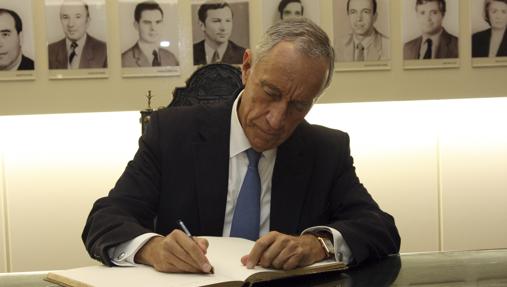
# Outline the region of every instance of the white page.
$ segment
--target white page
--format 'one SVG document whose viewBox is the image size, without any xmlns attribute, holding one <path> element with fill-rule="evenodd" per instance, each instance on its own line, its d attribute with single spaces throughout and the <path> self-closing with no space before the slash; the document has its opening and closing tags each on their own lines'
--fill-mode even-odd
<svg viewBox="0 0 507 287">
<path fill-rule="evenodd" d="M 211 264 L 214 266 L 215 274 L 179 274 L 158 272 L 151 267 L 140 265 L 132 267 L 119 267 L 93 266 L 59 271 L 51 272 L 93 286 L 98 287 L 121 286 L 125 287 L 132 286 L 146 286 L 155 287 L 159 286 L 164 287 L 181 286 L 185 287 L 206 285 L 228 281 L 242 281 L 252 274 L 262 271 L 270 271 L 260 267 L 253 269 L 248 269 L 240 263 L 241 256 L 248 254 L 255 243 L 246 239 L 223 237 L 205 237 L 209 242 L 209 247 L 207 252 L 207 256 Z"/>
</svg>

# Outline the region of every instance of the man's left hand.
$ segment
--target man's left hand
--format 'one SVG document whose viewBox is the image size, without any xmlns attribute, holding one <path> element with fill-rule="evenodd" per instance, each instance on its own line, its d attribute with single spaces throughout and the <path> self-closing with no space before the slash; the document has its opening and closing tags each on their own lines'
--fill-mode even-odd
<svg viewBox="0 0 507 287">
<path fill-rule="evenodd" d="M 307 234 L 297 237 L 284 234 L 274 231 L 272 231 L 258 239 L 249 254 L 242 257 L 241 260 L 242 264 L 247 266 L 249 269 L 253 268 L 257 265 L 267 268 L 271 268 L 288 270 L 309 265 L 324 259 L 326 254 L 317 238 L 311 234 Z"/>
</svg>

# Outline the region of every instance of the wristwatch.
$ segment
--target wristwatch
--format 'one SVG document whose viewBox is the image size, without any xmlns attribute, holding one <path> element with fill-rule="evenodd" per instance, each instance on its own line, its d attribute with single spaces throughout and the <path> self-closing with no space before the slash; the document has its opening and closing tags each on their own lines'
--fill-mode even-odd
<svg viewBox="0 0 507 287">
<path fill-rule="evenodd" d="M 332 241 L 326 237 L 321 237 L 323 236 L 316 235 L 324 250 L 326 255 L 326 259 L 333 258 L 335 257 L 335 253 L 334 246 Z"/>
</svg>

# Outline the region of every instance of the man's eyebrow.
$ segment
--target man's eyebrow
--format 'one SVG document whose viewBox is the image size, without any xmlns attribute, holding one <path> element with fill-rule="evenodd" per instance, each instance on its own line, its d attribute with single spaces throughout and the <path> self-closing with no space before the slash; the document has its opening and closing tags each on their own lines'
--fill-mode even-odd
<svg viewBox="0 0 507 287">
<path fill-rule="evenodd" d="M 0 30 L 1 33 L 9 32 L 13 32 L 12 31 L 11 29 L 2 29 L 4 30 Z"/>
<path fill-rule="evenodd" d="M 282 94 L 281 90 L 279 88 L 272 84 L 264 80 L 261 80 L 260 82 L 262 87 L 267 87 L 274 92 L 278 94 Z"/>
</svg>

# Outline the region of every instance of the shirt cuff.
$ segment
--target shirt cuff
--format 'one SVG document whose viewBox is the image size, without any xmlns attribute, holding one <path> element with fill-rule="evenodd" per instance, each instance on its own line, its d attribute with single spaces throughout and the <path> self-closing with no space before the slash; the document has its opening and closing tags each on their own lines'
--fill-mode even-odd
<svg viewBox="0 0 507 287">
<path fill-rule="evenodd" d="M 134 266 L 138 265 L 134 260 L 134 258 L 139 249 L 150 239 L 157 236 L 162 236 L 155 233 L 146 233 L 141 235 L 140 235 L 133 239 L 112 247 L 108 249 L 108 254 L 110 258 L 112 263 L 118 266 Z"/>
<path fill-rule="evenodd" d="M 333 237 L 333 244 L 335 251 L 335 260 L 348 264 L 353 261 L 353 258 L 350 249 L 348 245 L 345 241 L 341 233 L 337 230 L 333 228 L 326 226 L 314 226 L 316 227 L 311 227 L 304 230 L 300 235 L 311 233 L 317 233 L 323 231 L 331 233 Z"/>
</svg>

